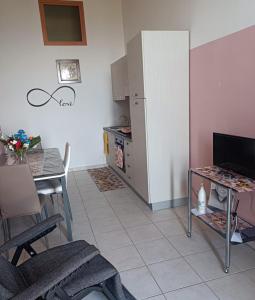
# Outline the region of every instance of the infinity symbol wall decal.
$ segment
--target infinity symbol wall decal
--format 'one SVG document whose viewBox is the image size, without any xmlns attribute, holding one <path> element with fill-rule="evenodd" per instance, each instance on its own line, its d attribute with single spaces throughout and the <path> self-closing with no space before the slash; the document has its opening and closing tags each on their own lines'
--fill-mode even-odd
<svg viewBox="0 0 255 300">
<path fill-rule="evenodd" d="M 76 94 L 75 90 L 72 87 L 68 86 L 62 86 L 58 88 L 51 94 L 44 90 L 40 88 L 36 88 L 32 89 L 27 93 L 26 98 L 27 96 L 27 101 L 31 106 L 36 107 L 41 107 L 47 105 L 52 99 L 62 107 L 65 106 L 72 106 L 75 104 Z M 62 95 L 57 92 L 62 91 L 68 92 L 67 91 L 71 92 L 71 100 L 65 100 L 60 96 Z M 35 104 L 35 95 L 37 92 L 37 96 L 41 97 L 42 103 L 38 104 Z M 34 98 L 33 100 L 33 96 L 34 94 Z"/>
</svg>

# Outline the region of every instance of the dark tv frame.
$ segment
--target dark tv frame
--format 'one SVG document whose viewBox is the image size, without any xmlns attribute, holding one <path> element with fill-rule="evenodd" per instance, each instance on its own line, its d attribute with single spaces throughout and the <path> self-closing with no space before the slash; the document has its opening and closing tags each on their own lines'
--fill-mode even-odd
<svg viewBox="0 0 255 300">
<path fill-rule="evenodd" d="M 213 132 L 213 164 L 216 166 L 220 167 L 229 171 L 232 171 L 236 173 L 250 178 L 255 179 L 255 167 L 253 172 L 252 168 L 249 169 L 245 167 L 240 170 L 240 168 L 239 169 L 227 166 L 219 163 L 216 163 L 215 158 L 215 152 L 216 152 L 215 148 L 215 144 L 214 139 L 215 141 L 215 136 L 220 136 L 229 138 L 233 139 L 237 141 L 241 141 L 245 140 L 246 141 L 250 141 L 254 143 L 255 146 L 255 139 L 253 138 L 238 136 L 226 134 L 221 133 Z M 255 158 L 255 151 L 254 153 L 254 160 Z M 239 166 L 242 167 L 241 165 Z M 244 171 L 245 170 L 247 171 Z"/>
</svg>

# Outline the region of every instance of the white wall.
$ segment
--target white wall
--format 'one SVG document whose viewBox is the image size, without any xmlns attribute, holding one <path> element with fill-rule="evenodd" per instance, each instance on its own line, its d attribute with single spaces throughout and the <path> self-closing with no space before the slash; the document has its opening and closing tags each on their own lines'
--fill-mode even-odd
<svg viewBox="0 0 255 300">
<path fill-rule="evenodd" d="M 103 164 L 105 160 L 102 145 L 102 127 L 114 124 L 115 109 L 111 96 L 110 64 L 124 54 L 123 34 L 121 10 L 121 0 L 88 0 L 84 1 L 88 46 L 43 46 L 40 20 L 37 0 L 0 0 L 0 64 L 1 68 L 0 77 L 0 125 L 8 134 L 22 127 L 33 135 L 40 134 L 45 147 L 57 147 L 63 150 L 65 141 L 69 141 L 73 148 L 71 166 L 76 167 Z M 40 87 L 52 93 L 58 86 L 55 59 L 75 58 L 80 60 L 82 83 L 73 85 L 77 93 L 76 106 L 69 108 L 60 108 L 56 103 L 52 102 L 41 108 L 33 108 L 26 103 L 26 94 L 31 88 Z"/>
<path fill-rule="evenodd" d="M 189 29 L 191 32 L 191 48 L 198 46 L 255 24 L 254 14 L 255 8 L 255 0 L 122 0 L 125 41 L 129 41 L 139 30 L 180 30 Z"/>
</svg>

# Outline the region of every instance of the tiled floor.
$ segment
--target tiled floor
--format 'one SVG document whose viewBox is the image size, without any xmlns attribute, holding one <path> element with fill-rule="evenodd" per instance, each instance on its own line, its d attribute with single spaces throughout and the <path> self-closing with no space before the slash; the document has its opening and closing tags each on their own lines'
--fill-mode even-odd
<svg viewBox="0 0 255 300">
<path fill-rule="evenodd" d="M 124 285 L 139 299 L 162 300 L 213 300 L 217 299 L 228 300 L 244 300 L 255 299 L 255 244 L 236 246 L 232 248 L 232 263 L 230 275 L 225 274 L 222 269 L 222 259 L 224 255 L 224 241 L 215 233 L 202 224 L 195 222 L 193 227 L 194 233 L 191 239 L 186 238 L 185 231 L 187 221 L 185 207 L 160 211 L 152 213 L 148 207 L 137 196 L 130 188 L 100 193 L 86 171 L 70 173 L 68 180 L 68 190 L 74 217 L 73 228 L 74 239 L 84 239 L 90 243 L 94 244 L 101 250 L 102 254 L 112 262 L 120 272 Z M 52 233 L 49 238 L 51 246 L 66 243 L 63 228 Z M 23 219 L 12 222 L 12 233 L 20 231 L 31 223 L 31 219 Z M 85 299 L 105 299 L 98 294 L 93 294 Z M 61 202 L 56 200 L 55 210 L 62 211 Z M 35 246 L 39 251 L 45 248 L 41 241 Z"/>
</svg>

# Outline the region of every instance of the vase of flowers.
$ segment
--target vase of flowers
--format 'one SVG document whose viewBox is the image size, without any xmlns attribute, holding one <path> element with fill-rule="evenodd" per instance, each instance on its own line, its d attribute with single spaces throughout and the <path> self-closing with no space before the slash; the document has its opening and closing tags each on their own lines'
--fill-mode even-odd
<svg viewBox="0 0 255 300">
<path fill-rule="evenodd" d="M 28 137 L 24 130 L 20 129 L 17 133 L 4 139 L 0 139 L 1 142 L 6 146 L 8 150 L 15 153 L 20 161 L 23 161 L 25 154 L 28 150 L 32 148 L 40 142 L 41 140 L 40 136 L 34 137 L 32 136 Z"/>
</svg>

